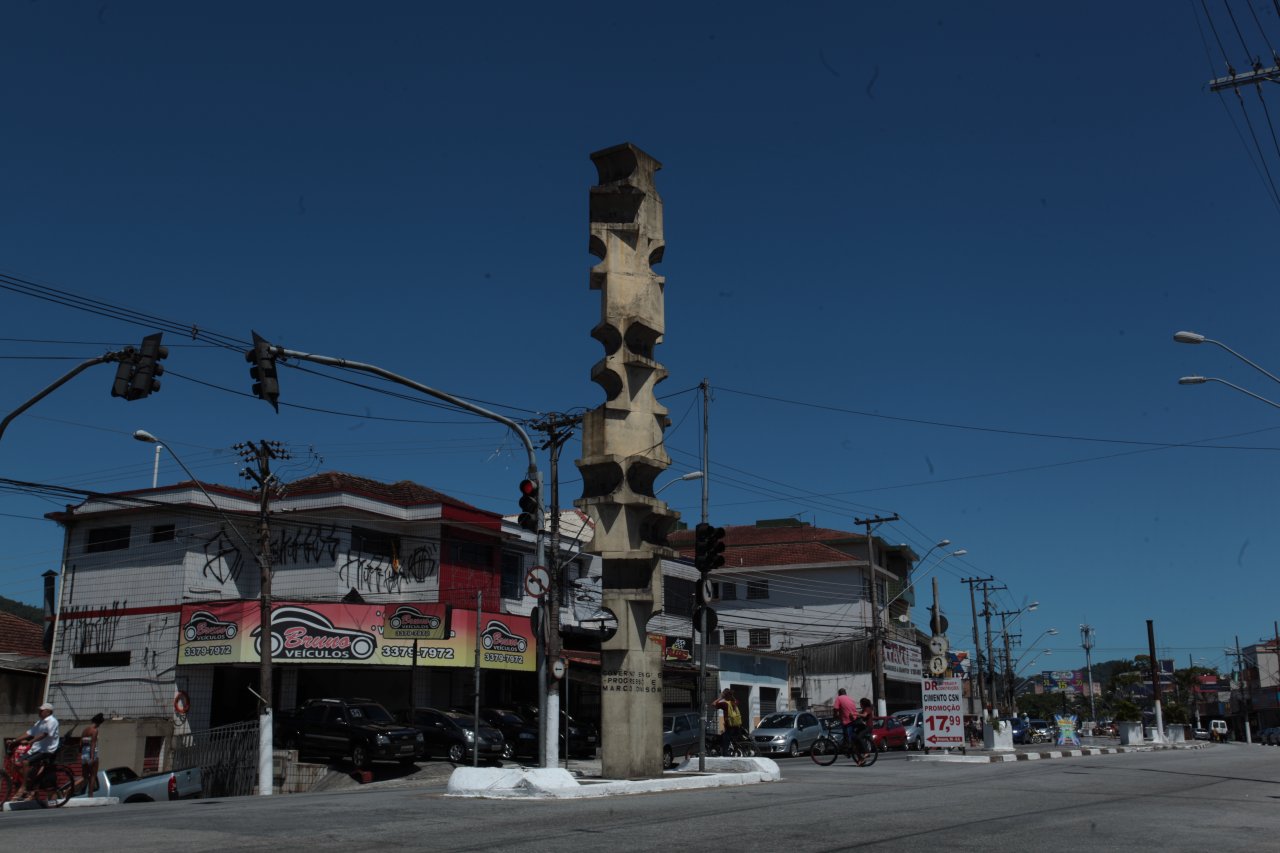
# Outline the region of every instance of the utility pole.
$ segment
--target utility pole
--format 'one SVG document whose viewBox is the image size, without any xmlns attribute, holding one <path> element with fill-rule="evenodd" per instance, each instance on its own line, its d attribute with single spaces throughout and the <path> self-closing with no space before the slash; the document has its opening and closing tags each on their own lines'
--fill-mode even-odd
<svg viewBox="0 0 1280 853">
<path fill-rule="evenodd" d="M 271 459 L 289 459 L 289 455 L 280 442 L 270 442 L 263 440 L 256 444 L 248 442 L 232 446 L 246 462 L 257 465 L 257 471 L 250 467 L 242 469 L 241 474 L 257 484 L 259 491 L 259 548 L 258 559 L 260 567 L 259 712 L 259 794 L 265 796 L 271 795 L 273 787 L 273 712 L 272 631 L 271 622 L 272 600 L 272 560 L 270 538 L 270 503 L 275 491 L 276 480 L 270 469 Z"/>
<path fill-rule="evenodd" d="M 1003 637 L 1004 659 L 1002 692 L 1006 706 L 1010 713 L 1014 711 L 1013 702 L 1013 680 L 1010 636 L 1008 631 L 1007 616 L 1016 615 L 1022 611 L 1001 611 L 997 614 L 1001 619 L 1001 632 Z"/>
<path fill-rule="evenodd" d="M 1082 646 L 1086 654 L 1086 665 L 1088 680 L 1090 715 L 1091 722 L 1097 722 L 1094 693 L 1094 685 L 1091 661 L 1091 651 L 1094 645 L 1094 627 L 1083 623 L 1080 627 Z M 1199 722 L 1199 708 L 1197 703 L 1196 708 L 1197 726 Z"/>
<path fill-rule="evenodd" d="M 994 587 L 985 582 L 982 587 L 984 604 L 983 615 L 985 622 L 988 689 L 987 695 L 988 705 L 988 716 L 994 718 L 998 709 L 995 705 L 996 695 L 994 661 L 992 646 L 991 618 L 992 614 L 989 599 L 989 593 L 992 589 L 997 591 L 1007 589 L 1003 585 Z"/>
<path fill-rule="evenodd" d="M 1160 683 L 1158 663 L 1156 659 L 1156 649 L 1154 633 L 1153 620 L 1146 620 L 1149 646 L 1155 731 L 1153 741 L 1162 743 L 1164 739 L 1163 733 L 1162 694 Z"/>
<path fill-rule="evenodd" d="M 971 667 L 971 692 L 976 682 L 979 708 L 985 710 L 985 704 L 983 684 L 983 658 L 979 635 L 974 588 L 975 584 L 986 584 L 994 579 L 989 577 L 987 578 L 964 578 L 961 582 L 969 586 L 972 617 L 972 636 L 976 660 L 974 662 L 975 666 Z"/>
<path fill-rule="evenodd" d="M 865 526 L 868 558 L 868 574 L 870 586 L 870 603 L 872 611 L 872 636 L 873 696 L 878 715 L 883 717 L 887 714 L 883 660 L 883 639 L 877 590 L 872 525 L 900 520 L 896 513 L 891 516 L 860 519 L 854 518 L 854 524 Z"/>
<path fill-rule="evenodd" d="M 707 634 L 708 622 L 707 615 L 710 604 L 696 610 L 700 623 L 698 627 L 698 644 L 696 650 L 699 662 L 697 684 L 699 717 L 703 728 L 703 736 L 698 738 L 698 772 L 705 772 L 707 714 L 708 704 L 706 700 L 707 656 Z M 702 440 L 700 468 L 703 472 L 701 487 L 701 510 L 700 523 L 704 525 L 709 524 L 709 383 L 705 376 L 699 386 L 702 396 Z M 709 577 L 704 579 L 700 577 L 698 583 L 709 583 Z"/>
<path fill-rule="evenodd" d="M 550 581 L 543 598 L 542 617 L 545 634 L 542 673 L 540 680 L 540 729 L 555 725 L 550 731 L 559 732 L 560 698 L 560 681 L 551 676 L 551 664 L 560 658 L 562 651 L 562 639 L 560 633 L 560 597 L 565 584 L 560 546 L 560 510 L 558 486 L 558 461 L 562 447 L 582 420 L 582 416 L 552 413 L 530 424 L 530 428 L 547 435 L 539 449 L 550 450 L 550 502 L 549 506 L 550 544 L 546 557 Z M 548 753 L 544 758 L 543 766 L 550 767 L 558 764 L 559 736 L 553 741 L 547 736 L 545 745 Z"/>
</svg>

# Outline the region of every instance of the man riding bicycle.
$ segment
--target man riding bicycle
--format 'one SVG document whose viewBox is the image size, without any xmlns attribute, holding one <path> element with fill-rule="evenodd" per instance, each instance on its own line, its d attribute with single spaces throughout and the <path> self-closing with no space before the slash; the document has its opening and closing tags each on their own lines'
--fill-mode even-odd
<svg viewBox="0 0 1280 853">
<path fill-rule="evenodd" d="M 23 783 L 17 792 L 14 799 L 20 801 L 31 799 L 38 780 L 46 765 L 52 763 L 60 747 L 59 722 L 53 715 L 53 706 L 46 702 L 39 706 L 39 720 L 21 737 L 16 740 L 19 744 L 30 743 L 31 745 L 24 759 L 28 766 Z"/>
<path fill-rule="evenodd" d="M 871 702 L 863 697 L 856 706 L 844 688 L 840 688 L 833 706 L 833 713 L 842 726 L 845 746 L 851 753 L 864 751 L 863 739 L 869 735 L 873 719 Z"/>
</svg>

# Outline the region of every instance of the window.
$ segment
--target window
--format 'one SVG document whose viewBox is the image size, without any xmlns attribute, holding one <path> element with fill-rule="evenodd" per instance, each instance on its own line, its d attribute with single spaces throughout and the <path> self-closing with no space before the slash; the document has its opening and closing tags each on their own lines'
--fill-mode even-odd
<svg viewBox="0 0 1280 853">
<path fill-rule="evenodd" d="M 72 654 L 72 662 L 73 668 L 119 667 L 129 665 L 131 658 L 131 651 L 117 652 L 91 653 Z"/>
<path fill-rule="evenodd" d="M 663 576 L 663 609 L 665 614 L 673 616 L 692 616 L 693 608 L 695 592 L 695 580 L 669 576 Z"/>
<path fill-rule="evenodd" d="M 751 580 L 747 582 L 747 599 L 769 599 L 769 588 L 767 579 L 764 580 Z"/>
<path fill-rule="evenodd" d="M 131 528 L 128 524 L 119 526 L 98 528 L 89 530 L 87 534 L 86 549 L 87 553 L 95 553 L 126 549 L 129 548 Z"/>
<path fill-rule="evenodd" d="M 176 524 L 154 525 L 151 530 L 151 543 L 158 543 L 170 541 L 175 541 L 176 531 Z"/>
<path fill-rule="evenodd" d="M 733 582 L 720 582 L 713 585 L 713 593 L 716 598 L 725 601 L 737 599 L 737 585 Z"/>
<path fill-rule="evenodd" d="M 723 630 L 721 633 L 722 638 L 721 645 L 728 646 L 737 646 L 737 631 L 729 629 L 730 630 Z"/>
<path fill-rule="evenodd" d="M 452 562 L 456 565 L 480 568 L 490 568 L 493 564 L 493 549 L 491 545 L 472 542 L 455 540 L 448 543 L 449 554 Z"/>
<path fill-rule="evenodd" d="M 399 559 L 399 537 L 390 533 L 357 527 L 352 527 L 351 551 L 373 556 L 383 557 L 389 561 Z"/>
<path fill-rule="evenodd" d="M 522 598 L 524 593 L 524 563 L 522 554 L 514 552 L 503 552 L 502 556 L 501 577 L 501 594 L 503 598 L 517 600 Z"/>
<path fill-rule="evenodd" d="M 768 647 L 770 644 L 770 629 L 751 629 L 749 632 L 749 646 L 753 648 Z"/>
</svg>

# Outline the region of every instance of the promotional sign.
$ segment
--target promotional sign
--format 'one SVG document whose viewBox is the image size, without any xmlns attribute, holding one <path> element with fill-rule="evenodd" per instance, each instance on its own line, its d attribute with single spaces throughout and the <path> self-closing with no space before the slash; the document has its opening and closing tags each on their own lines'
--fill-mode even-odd
<svg viewBox="0 0 1280 853">
<path fill-rule="evenodd" d="M 948 662 L 948 669 L 947 676 L 953 678 L 968 679 L 971 662 L 968 650 L 949 650 L 946 654 Z"/>
<path fill-rule="evenodd" d="M 922 674 L 922 659 L 920 650 L 918 646 L 904 644 L 886 639 L 883 643 L 883 660 L 885 677 L 900 681 L 916 681 L 920 679 Z"/>
<path fill-rule="evenodd" d="M 962 687 L 962 680 L 958 678 L 944 679 L 923 679 L 921 683 L 924 726 L 923 738 L 925 749 L 935 748 L 964 747 L 964 718 Z"/>
<path fill-rule="evenodd" d="M 1056 745 L 1067 745 L 1080 746 L 1081 742 L 1078 727 L 1078 718 L 1074 715 L 1055 715 L 1055 721 L 1058 731 Z"/>
<path fill-rule="evenodd" d="M 664 636 L 664 642 L 663 661 L 668 662 L 692 662 L 694 646 L 692 638 L 671 636 Z"/>
<path fill-rule="evenodd" d="M 536 670 L 536 645 L 528 617 L 483 613 L 478 627 L 474 610 L 450 610 L 439 603 L 407 603 L 365 604 L 278 602 L 272 611 L 270 646 L 272 660 L 281 663 L 410 666 L 413 658 L 413 644 L 416 639 L 418 666 L 473 667 L 477 640 L 481 649 L 481 665 L 488 668 L 530 671 Z M 180 665 L 258 663 L 262 640 L 258 603 L 256 599 L 182 605 L 178 661 Z"/>
<path fill-rule="evenodd" d="M 387 639 L 416 639 L 439 640 L 447 639 L 450 635 L 451 606 L 439 604 L 397 604 L 383 606 L 384 625 L 382 629 L 383 637 Z"/>
</svg>

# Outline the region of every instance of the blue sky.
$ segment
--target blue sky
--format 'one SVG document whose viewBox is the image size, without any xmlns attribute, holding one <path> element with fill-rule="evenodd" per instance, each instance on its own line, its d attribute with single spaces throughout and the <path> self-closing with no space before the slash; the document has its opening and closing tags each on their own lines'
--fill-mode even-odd
<svg viewBox="0 0 1280 853">
<path fill-rule="evenodd" d="M 1280 390 L 1220 349 L 1174 344 L 1175 330 L 1199 330 L 1276 371 L 1274 253 L 1279 215 L 1236 100 L 1206 90 L 1223 65 L 1198 5 L 1157 2 L 1118 4 L 765 4 L 531 5 L 50 3 L 27 2 L 2 9 L 5 132 L 0 135 L 0 273 L 243 341 L 252 327 L 277 344 L 377 364 L 517 417 L 598 406 L 603 394 L 589 379 L 600 300 L 588 287 L 587 206 L 592 151 L 630 140 L 663 162 L 667 335 L 656 356 L 666 367 L 673 474 L 698 468 L 698 381 L 712 382 L 710 515 L 720 525 L 789 516 L 845 530 L 861 515 L 900 513 L 880 534 L 923 551 L 944 536 L 969 553 L 938 568 L 954 646 L 967 646 L 968 594 L 959 577 L 995 576 L 1002 610 L 1041 602 L 1018 622 L 1026 643 L 1053 626 L 1039 669 L 1081 666 L 1078 624 L 1096 626 L 1095 661 L 1146 652 L 1146 619 L 1154 619 L 1161 656 L 1225 666 L 1222 647 L 1270 635 L 1277 616 L 1277 411 L 1222 386 L 1178 387 L 1182 374 L 1218 375 L 1275 398 Z M 385 480 L 412 479 L 493 510 L 514 512 L 524 453 L 497 424 L 283 368 L 281 414 L 252 397 L 241 354 L 171 333 L 162 392 L 135 403 L 109 397 L 112 367 L 92 368 L 15 421 L 0 442 L 5 478 L 109 491 L 150 485 L 153 449 L 128 437 L 139 427 L 161 436 L 203 479 L 240 485 L 232 443 L 262 438 L 285 441 L 296 454 L 287 475 L 337 469 Z M 138 340 L 153 328 L 4 291 L 1 391 L 11 410 L 79 361 Z M 38 603 L 42 572 L 60 563 L 61 531 L 42 516 L 63 502 L 43 494 L 0 491 L 0 594 Z M 1280 44 L 1274 4 L 1234 2 L 1244 38 L 1265 55 L 1258 25 Z M 1249 116 L 1278 179 L 1280 161 L 1252 90 Z M 662 495 L 695 521 L 700 489 L 690 482 Z M 1214 22 L 1234 63 L 1248 62 L 1226 18 Z M 574 441 L 562 467 L 565 499 L 577 496 Z M 166 454 L 161 482 L 183 478 Z"/>
</svg>

